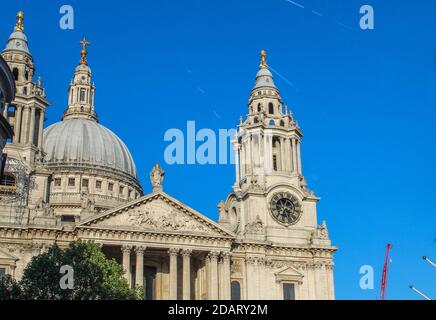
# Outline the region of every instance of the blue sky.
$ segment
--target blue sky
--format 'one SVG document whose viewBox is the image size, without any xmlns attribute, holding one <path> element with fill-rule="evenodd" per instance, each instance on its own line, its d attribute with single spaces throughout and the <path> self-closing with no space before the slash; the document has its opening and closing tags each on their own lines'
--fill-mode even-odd
<svg viewBox="0 0 436 320">
<path fill-rule="evenodd" d="M 166 130 L 172 128 L 185 130 L 187 120 L 195 120 L 198 128 L 234 128 L 238 123 L 239 116 L 247 113 L 246 103 L 259 63 L 259 50 L 267 49 L 269 65 L 276 71 L 275 80 L 286 103 L 294 113 L 305 133 L 303 148 L 303 169 L 310 186 L 323 199 L 319 204 L 319 220 L 326 218 L 334 244 L 340 247 L 335 257 L 336 294 L 338 299 L 373 299 L 377 298 L 386 242 L 394 243 L 388 293 L 390 299 L 418 299 L 407 287 L 410 282 L 436 300 L 436 272 L 420 258 L 424 254 L 436 260 L 435 146 L 436 68 L 436 4 L 427 0 L 370 0 L 363 2 L 352 0 L 296 0 L 304 9 L 285 0 L 243 1 L 82 1 L 5 1 L 1 5 L 0 36 L 4 43 L 12 30 L 17 10 L 25 11 L 25 28 L 36 63 L 37 74 L 42 76 L 51 103 L 46 126 L 59 120 L 67 102 L 67 88 L 79 58 L 80 40 L 85 33 L 90 42 L 89 61 L 97 87 L 96 106 L 100 122 L 115 132 L 125 141 L 134 157 L 145 192 L 150 192 L 149 171 L 156 161 L 162 162 L 167 143 L 162 139 Z M 166 165 L 165 191 L 210 217 L 217 218 L 216 204 L 230 192 L 234 179 L 234 166 Z M 362 4 L 372 4 L 375 11 L 375 31 L 364 31 L 359 28 L 359 9 Z M 362 291 L 359 286 L 359 267 L 372 264 L 375 271 L 375 291 Z M 59 7 L 69 3 L 75 10 L 75 30 L 59 29 Z"/>
</svg>

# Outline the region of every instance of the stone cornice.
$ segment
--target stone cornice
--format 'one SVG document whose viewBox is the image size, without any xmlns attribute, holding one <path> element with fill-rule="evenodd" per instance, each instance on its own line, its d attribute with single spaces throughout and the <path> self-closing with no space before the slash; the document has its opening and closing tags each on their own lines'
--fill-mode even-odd
<svg viewBox="0 0 436 320">
<path fill-rule="evenodd" d="M 31 227 L 9 226 L 0 226 L 0 243 L 4 242 L 11 243 L 25 243 L 29 241 L 37 241 L 70 242 L 78 240 L 94 241 L 102 243 L 119 244 L 131 243 L 131 245 L 148 244 L 160 247 L 175 245 L 179 245 L 194 246 L 199 249 L 204 248 L 219 248 L 223 250 L 229 250 L 231 246 L 232 240 L 220 237 L 184 234 L 144 232 L 81 227 L 73 230 L 67 230 L 60 228 L 43 228 Z"/>
<path fill-rule="evenodd" d="M 274 245 L 273 243 L 267 242 L 256 242 L 236 241 L 234 245 L 235 249 L 234 252 L 247 252 L 271 254 L 282 255 L 290 255 L 291 253 L 296 256 L 305 254 L 310 253 L 311 256 L 316 257 L 321 257 L 332 256 L 333 253 L 339 249 L 334 246 L 321 246 L 323 247 L 305 246 L 298 247 L 294 246 L 292 247 L 286 246 Z"/>
</svg>

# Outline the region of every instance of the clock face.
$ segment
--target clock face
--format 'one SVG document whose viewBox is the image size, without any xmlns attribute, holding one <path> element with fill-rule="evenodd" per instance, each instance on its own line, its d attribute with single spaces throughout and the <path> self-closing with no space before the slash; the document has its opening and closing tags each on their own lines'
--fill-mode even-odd
<svg viewBox="0 0 436 320">
<path fill-rule="evenodd" d="M 301 217 L 302 209 L 301 205 L 298 200 L 295 196 L 288 192 L 279 192 L 274 195 L 271 200 L 270 205 L 270 209 L 273 217 L 280 223 L 287 225 L 293 225 L 297 223 Z"/>
</svg>

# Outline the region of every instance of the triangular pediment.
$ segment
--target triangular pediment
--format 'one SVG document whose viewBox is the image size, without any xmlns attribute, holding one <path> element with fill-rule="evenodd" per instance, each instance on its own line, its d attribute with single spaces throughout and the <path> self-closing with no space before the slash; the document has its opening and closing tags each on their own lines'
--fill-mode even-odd
<svg viewBox="0 0 436 320">
<path fill-rule="evenodd" d="M 0 260 L 9 260 L 14 261 L 19 260 L 16 257 L 2 249 L 0 249 Z"/>
<path fill-rule="evenodd" d="M 304 275 L 294 268 L 290 266 L 288 267 L 286 267 L 275 273 L 276 277 L 279 279 L 292 279 L 299 280 L 303 278 L 304 276 Z"/>
<path fill-rule="evenodd" d="M 78 227 L 82 228 L 86 227 L 116 230 L 124 230 L 144 232 L 171 233 L 176 233 L 225 237 L 233 237 L 235 236 L 215 222 L 161 191 L 144 196 L 121 207 L 115 208 L 90 218 L 80 223 Z"/>
</svg>

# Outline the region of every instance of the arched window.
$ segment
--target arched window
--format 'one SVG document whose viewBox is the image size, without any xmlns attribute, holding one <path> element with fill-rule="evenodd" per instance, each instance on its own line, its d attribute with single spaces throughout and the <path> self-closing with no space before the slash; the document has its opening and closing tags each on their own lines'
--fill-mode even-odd
<svg viewBox="0 0 436 320">
<path fill-rule="evenodd" d="M 285 125 L 284 121 L 282 119 L 280 122 L 280 126 L 284 127 Z"/>
<path fill-rule="evenodd" d="M 231 284 L 231 300 L 241 300 L 241 287 L 239 282 L 237 281 L 232 281 Z"/>
<path fill-rule="evenodd" d="M 270 126 L 274 126 L 275 124 L 274 120 L 270 120 L 269 123 Z"/>
<path fill-rule="evenodd" d="M 270 114 L 274 114 L 274 107 L 273 103 L 269 103 L 269 112 Z"/>
<path fill-rule="evenodd" d="M 13 71 L 14 80 L 17 81 L 18 81 L 19 75 L 19 70 L 17 68 L 13 68 L 13 69 L 12 73 Z"/>
<path fill-rule="evenodd" d="M 259 123 L 259 121 L 257 117 L 254 118 L 254 123 Z"/>
<path fill-rule="evenodd" d="M 261 112 L 262 111 L 261 104 L 258 104 L 258 112 Z"/>
</svg>

